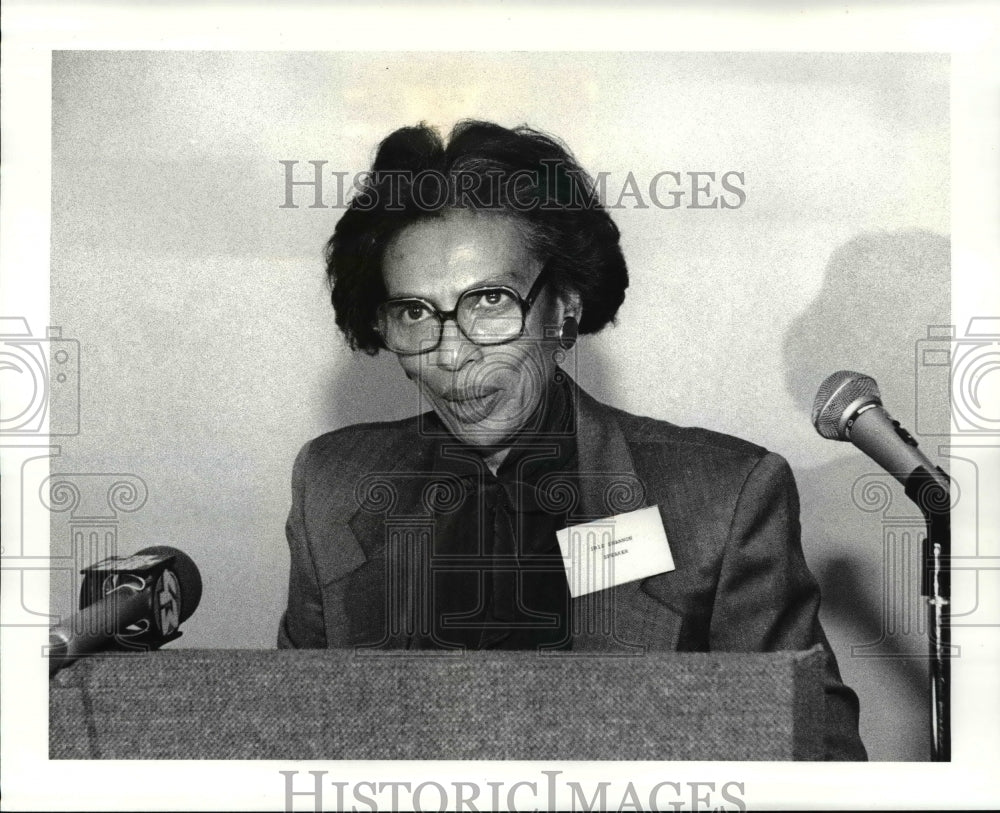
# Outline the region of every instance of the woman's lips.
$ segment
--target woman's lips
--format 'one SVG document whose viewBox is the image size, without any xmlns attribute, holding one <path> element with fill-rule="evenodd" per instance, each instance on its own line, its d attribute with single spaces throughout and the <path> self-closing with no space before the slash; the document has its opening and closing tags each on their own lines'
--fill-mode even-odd
<svg viewBox="0 0 1000 813">
<path fill-rule="evenodd" d="M 468 390 L 452 390 L 442 393 L 440 397 L 449 402 L 456 403 L 481 402 L 495 395 L 499 390 L 496 389 L 485 391 L 470 389 Z"/>
<path fill-rule="evenodd" d="M 446 409 L 464 422 L 482 420 L 491 413 L 492 409 L 501 390 L 495 389 L 486 391 L 470 389 L 466 390 L 457 389 L 438 394 L 438 398 Z"/>
</svg>

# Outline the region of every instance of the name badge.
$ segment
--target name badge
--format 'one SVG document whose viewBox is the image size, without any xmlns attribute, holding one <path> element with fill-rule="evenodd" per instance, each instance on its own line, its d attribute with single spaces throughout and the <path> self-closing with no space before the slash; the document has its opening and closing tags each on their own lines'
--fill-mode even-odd
<svg viewBox="0 0 1000 813">
<path fill-rule="evenodd" d="M 675 567 L 657 506 L 650 507 L 566 528 L 556 533 L 562 554 L 571 596 L 574 598 L 673 570 Z"/>
</svg>

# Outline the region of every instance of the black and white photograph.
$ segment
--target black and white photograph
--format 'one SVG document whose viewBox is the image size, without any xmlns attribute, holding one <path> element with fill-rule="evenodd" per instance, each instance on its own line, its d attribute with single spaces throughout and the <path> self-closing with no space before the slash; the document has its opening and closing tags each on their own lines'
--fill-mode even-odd
<svg viewBox="0 0 1000 813">
<path fill-rule="evenodd" d="M 10 2 L 10 58 L 4 68 L 2 424 L 4 783 L 9 809 L 708 810 L 987 806 L 998 801 L 986 768 L 997 758 L 1000 599 L 995 489 L 1000 466 L 1000 342 L 996 15 L 971 6 L 869 10 L 866 27 L 819 6 L 795 22 L 728 9 L 713 40 L 699 15 L 636 6 L 618 18 L 604 10 L 493 5 L 380 9 L 293 7 L 286 19 L 251 4 L 221 4 L 187 18 L 155 6 L 110 25 L 113 3 L 59 19 Z"/>
</svg>

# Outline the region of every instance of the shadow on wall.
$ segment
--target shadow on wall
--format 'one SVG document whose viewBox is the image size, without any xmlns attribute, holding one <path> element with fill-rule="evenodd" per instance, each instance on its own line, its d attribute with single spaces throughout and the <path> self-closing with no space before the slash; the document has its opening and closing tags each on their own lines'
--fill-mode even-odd
<svg viewBox="0 0 1000 813">
<path fill-rule="evenodd" d="M 906 499 L 900 486 L 857 449 L 846 445 L 842 459 L 813 468 L 795 471 L 801 495 L 803 540 L 809 560 L 820 581 L 824 598 L 823 619 L 846 682 L 859 693 L 861 704 L 861 733 L 872 760 L 929 760 L 927 640 L 924 604 L 919 594 L 919 538 L 924 528 L 918 512 Z M 886 409 L 915 434 L 916 399 L 926 397 L 917 390 L 916 343 L 928 336 L 928 327 L 950 323 L 950 242 L 946 237 L 922 230 L 861 234 L 836 250 L 829 260 L 821 292 L 787 332 L 784 342 L 787 387 L 800 409 L 809 414 L 818 385 L 829 373 L 844 369 L 867 373 L 878 382 Z M 933 446 L 923 444 L 928 455 L 934 457 Z"/>
</svg>

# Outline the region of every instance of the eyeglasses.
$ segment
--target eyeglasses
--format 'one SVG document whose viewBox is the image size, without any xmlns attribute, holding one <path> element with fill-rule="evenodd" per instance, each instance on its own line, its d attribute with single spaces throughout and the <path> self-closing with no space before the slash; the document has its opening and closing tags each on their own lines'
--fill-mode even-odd
<svg viewBox="0 0 1000 813">
<path fill-rule="evenodd" d="M 409 356 L 431 352 L 440 346 L 445 320 L 453 320 L 466 338 L 475 344 L 484 346 L 505 344 L 520 338 L 523 333 L 528 313 L 544 285 L 548 266 L 545 265 L 525 298 L 508 286 L 483 286 L 470 289 L 462 293 L 453 310 L 444 312 L 425 299 L 414 297 L 391 299 L 379 305 L 376 311 L 376 328 L 387 349 L 399 355 Z"/>
</svg>

